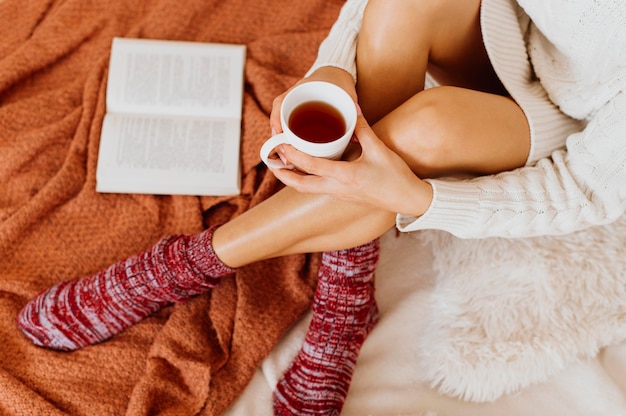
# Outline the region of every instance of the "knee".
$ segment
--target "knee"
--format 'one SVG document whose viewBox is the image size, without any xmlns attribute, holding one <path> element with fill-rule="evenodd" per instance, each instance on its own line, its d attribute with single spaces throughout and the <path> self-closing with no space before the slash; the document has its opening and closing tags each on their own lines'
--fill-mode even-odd
<svg viewBox="0 0 626 416">
<path fill-rule="evenodd" d="M 420 38 L 419 34 L 425 33 L 425 27 L 419 24 L 424 17 L 426 7 L 420 3 L 429 4 L 428 0 L 369 0 L 365 10 L 361 28 L 359 32 L 359 48 L 367 53 L 360 57 L 373 63 L 380 62 L 379 57 L 398 57 L 397 50 L 406 49 Z"/>
<path fill-rule="evenodd" d="M 386 0 L 369 0 L 365 9 L 361 27 L 359 31 L 357 58 L 357 62 L 366 68 L 370 68 L 374 65 L 381 65 L 385 63 L 386 55 L 390 55 L 390 38 L 394 32 L 388 29 L 391 21 L 396 20 L 394 15 L 396 12 L 395 8 L 387 6 Z"/>
<path fill-rule="evenodd" d="M 454 111 L 451 107 L 445 92 L 446 87 L 437 87 L 417 94 L 374 126 L 375 131 L 388 147 L 401 156 L 413 171 L 419 176 L 423 178 L 440 176 L 454 172 L 456 168 L 456 157 L 462 139 L 454 129 Z"/>
</svg>

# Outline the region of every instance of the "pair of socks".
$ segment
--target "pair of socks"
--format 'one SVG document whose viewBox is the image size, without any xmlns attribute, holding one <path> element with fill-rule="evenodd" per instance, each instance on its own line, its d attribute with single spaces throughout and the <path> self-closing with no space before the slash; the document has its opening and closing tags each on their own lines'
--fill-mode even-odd
<svg viewBox="0 0 626 416">
<path fill-rule="evenodd" d="M 221 262 L 212 249 L 214 227 L 194 236 L 171 236 L 163 239 L 150 249 L 121 261 L 97 273 L 75 280 L 60 283 L 43 292 L 25 306 L 18 316 L 18 326 L 34 344 L 58 350 L 71 351 L 104 341 L 171 303 L 184 301 L 190 297 L 205 292 L 218 284 L 221 278 L 236 271 Z M 351 249 L 323 253 L 315 295 L 312 306 L 313 316 L 302 348 L 277 385 L 273 398 L 275 415 L 332 415 L 339 414 L 348 391 L 354 368 L 361 346 L 378 319 L 372 279 L 378 260 L 379 248 L 378 239 L 370 243 Z"/>
</svg>

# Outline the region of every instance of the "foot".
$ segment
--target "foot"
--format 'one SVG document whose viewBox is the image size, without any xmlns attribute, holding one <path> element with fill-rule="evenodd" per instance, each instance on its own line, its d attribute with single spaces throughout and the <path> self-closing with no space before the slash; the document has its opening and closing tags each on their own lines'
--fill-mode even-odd
<svg viewBox="0 0 626 416">
<path fill-rule="evenodd" d="M 70 351 L 103 341 L 122 331 L 163 307 L 174 302 L 181 302 L 192 296 L 206 291 L 218 284 L 221 277 L 235 272 L 219 261 L 212 248 L 211 241 L 215 227 L 194 236 L 171 236 L 163 239 L 150 249 L 121 261 L 95 274 L 75 280 L 60 283 L 48 289 L 27 304 L 18 316 L 18 326 L 31 341 L 37 345 L 58 350 Z"/>
<path fill-rule="evenodd" d="M 353 372 L 362 344 L 378 320 L 378 310 L 376 304 L 372 279 L 378 260 L 379 250 L 378 239 L 368 244 L 351 249 L 324 253 L 319 273 L 318 284 L 312 306 L 313 317 L 308 329 L 303 346 L 289 368 L 278 383 L 273 397 L 274 411 L 276 415 L 338 415 L 342 409 L 351 381 Z"/>
</svg>

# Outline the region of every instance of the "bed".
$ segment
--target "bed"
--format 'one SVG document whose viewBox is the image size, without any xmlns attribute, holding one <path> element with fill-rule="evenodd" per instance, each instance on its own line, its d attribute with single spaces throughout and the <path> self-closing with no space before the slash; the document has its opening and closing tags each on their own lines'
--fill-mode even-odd
<svg viewBox="0 0 626 416">
<path fill-rule="evenodd" d="M 614 416 L 626 414 L 626 343 L 619 341 L 620 335 L 607 347 L 585 352 L 578 349 L 578 355 L 567 360 L 565 350 L 559 351 L 557 344 L 544 353 L 552 368 L 542 370 L 537 357 L 532 360 L 526 356 L 511 354 L 509 358 L 517 357 L 518 365 L 522 364 L 526 379 L 502 361 L 507 356 L 498 346 L 498 340 L 485 340 L 492 350 L 498 350 L 490 358 L 501 363 L 501 369 L 492 368 L 489 374 L 480 374 L 474 386 L 461 391 L 460 386 L 455 395 L 449 395 L 450 387 L 445 393 L 427 377 L 423 369 L 426 350 L 420 347 L 424 339 L 433 340 L 428 321 L 437 306 L 432 303 L 441 288 L 438 283 L 438 273 L 433 264 L 433 244 L 416 235 L 399 235 L 392 231 L 382 237 L 381 261 L 377 273 L 377 298 L 382 314 L 381 321 L 364 344 L 342 414 L 348 415 L 441 416 Z M 271 389 L 280 373 L 284 370 L 297 350 L 306 330 L 307 316 L 295 325 L 258 369 L 248 387 L 228 411 L 226 415 L 271 415 Z M 572 326 L 554 323 L 554 331 L 576 331 Z M 505 272 L 509 264 L 491 265 L 490 272 Z M 572 325 L 584 325 L 585 317 Z M 535 308 L 530 298 L 527 307 Z M 623 329 L 616 329 L 614 334 L 623 333 Z M 471 396 L 466 400 L 462 399 L 464 394 Z M 606 322 L 596 322 L 600 327 Z M 482 389 L 486 384 L 489 391 Z"/>
<path fill-rule="evenodd" d="M 15 326 L 16 316 L 30 298 L 60 280 L 82 276 L 151 246 L 165 234 L 193 233 L 241 214 L 282 187 L 259 161 L 258 150 L 269 133 L 268 118 L 273 98 L 303 76 L 344 1 L 192 0 L 183 3 L 173 0 L 99 2 L 88 0 L 0 0 L 0 363 L 0 415 L 271 415 L 271 388 L 297 351 L 303 338 L 320 255 L 316 254 L 290 256 L 244 267 L 210 293 L 166 308 L 108 341 L 69 354 L 33 347 Z M 398 235 L 392 230 L 383 236 L 381 262 L 375 279 L 382 319 L 363 346 L 343 415 L 626 415 L 626 324 L 625 261 L 607 261 L 607 257 L 626 260 L 626 222 L 567 236 L 518 240 L 461 240 L 437 231 Z M 95 172 L 100 131 L 105 110 L 105 88 L 111 39 L 115 36 L 247 44 L 241 147 L 242 193 L 234 197 L 208 197 L 100 194 L 95 191 Z"/>
</svg>

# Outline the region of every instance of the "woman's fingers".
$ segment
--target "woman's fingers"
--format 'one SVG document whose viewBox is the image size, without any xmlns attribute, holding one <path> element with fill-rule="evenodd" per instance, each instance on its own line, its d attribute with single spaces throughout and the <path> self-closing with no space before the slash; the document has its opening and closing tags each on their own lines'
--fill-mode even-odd
<svg viewBox="0 0 626 416">
<path fill-rule="evenodd" d="M 298 168 L 294 170 L 286 169 L 279 169 L 273 170 L 276 177 L 288 186 L 292 187 L 301 192 L 314 193 L 330 193 L 336 189 L 330 186 L 330 181 L 341 175 L 342 166 L 345 162 L 328 160 L 323 158 L 314 157 L 300 151 L 289 145 L 282 145 L 278 151 L 282 158 Z"/>
<path fill-rule="evenodd" d="M 286 92 L 276 97 L 273 101 L 272 108 L 270 115 L 270 126 L 272 134 L 278 133 L 282 131 L 280 120 L 280 108 L 282 104 L 284 98 L 286 94 Z"/>
<path fill-rule="evenodd" d="M 278 169 L 274 170 L 275 176 L 285 184 L 301 192 L 314 193 L 328 193 L 344 199 L 353 200 L 358 199 L 363 201 L 363 196 L 358 195 L 367 184 L 366 178 L 370 175 L 376 175 L 376 166 L 371 166 L 367 160 L 367 153 L 380 151 L 377 146 L 384 146 L 368 125 L 364 118 L 360 114 L 355 131 L 357 139 L 361 144 L 361 155 L 351 162 L 330 160 L 311 156 L 289 145 L 281 145 L 277 150 L 283 160 L 296 166 L 298 170 Z"/>
</svg>

